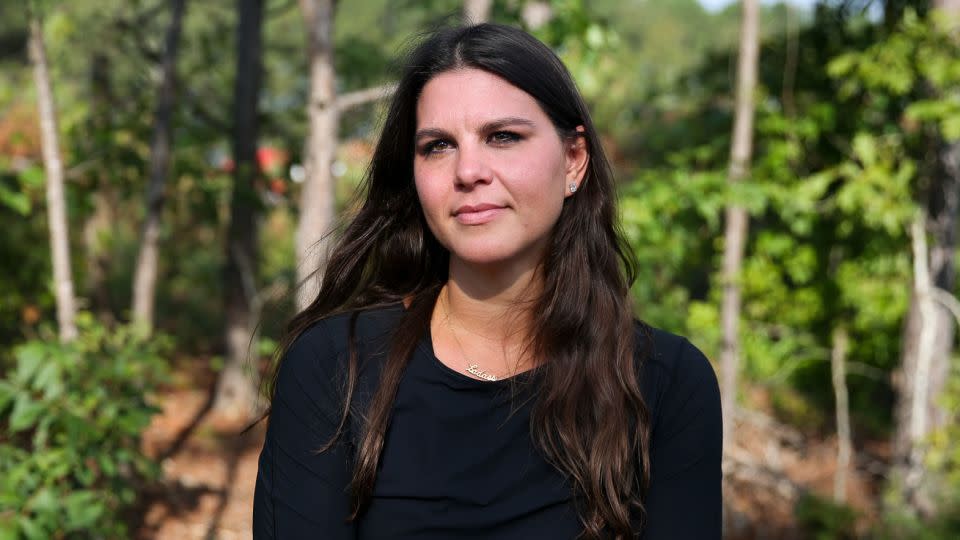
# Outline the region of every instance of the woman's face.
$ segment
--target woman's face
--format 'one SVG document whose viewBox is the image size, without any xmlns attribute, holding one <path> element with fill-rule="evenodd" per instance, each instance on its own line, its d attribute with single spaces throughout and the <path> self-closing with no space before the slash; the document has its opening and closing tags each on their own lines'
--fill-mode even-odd
<svg viewBox="0 0 960 540">
<path fill-rule="evenodd" d="M 426 83 L 417 105 L 417 130 L 415 138 L 414 176 L 417 192 L 429 227 L 440 243 L 450 251 L 452 262 L 479 264 L 504 263 L 532 268 L 542 257 L 551 231 L 559 217 L 565 197 L 571 196 L 570 183 L 580 185 L 589 157 L 582 136 L 569 141 L 561 139 L 552 123 L 533 97 L 499 77 L 478 69 L 460 69 L 439 74 Z"/>
</svg>

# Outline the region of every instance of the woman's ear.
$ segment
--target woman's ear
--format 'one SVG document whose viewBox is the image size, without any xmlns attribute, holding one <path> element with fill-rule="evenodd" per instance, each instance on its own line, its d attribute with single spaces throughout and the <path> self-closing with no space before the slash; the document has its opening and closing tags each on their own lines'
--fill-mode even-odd
<svg viewBox="0 0 960 540">
<path fill-rule="evenodd" d="M 586 144 L 585 133 L 584 127 L 581 125 L 576 127 L 576 132 L 574 136 L 564 142 L 565 146 L 566 167 L 565 170 L 565 192 L 566 196 L 572 195 L 580 186 L 583 180 L 590 158 L 589 151 Z"/>
</svg>

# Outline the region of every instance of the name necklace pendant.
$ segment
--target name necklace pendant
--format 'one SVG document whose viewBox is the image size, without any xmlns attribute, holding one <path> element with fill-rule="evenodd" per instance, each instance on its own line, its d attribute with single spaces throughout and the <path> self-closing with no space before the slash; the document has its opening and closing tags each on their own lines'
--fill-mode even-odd
<svg viewBox="0 0 960 540">
<path fill-rule="evenodd" d="M 466 370 L 469 373 L 479 378 L 489 381 L 493 382 L 498 380 L 497 376 L 482 369 L 476 364 L 470 364 Z"/>
</svg>

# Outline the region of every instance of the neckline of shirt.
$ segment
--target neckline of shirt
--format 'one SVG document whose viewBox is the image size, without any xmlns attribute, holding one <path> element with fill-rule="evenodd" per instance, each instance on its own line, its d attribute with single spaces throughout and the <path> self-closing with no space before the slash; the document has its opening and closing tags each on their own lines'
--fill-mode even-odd
<svg viewBox="0 0 960 540">
<path fill-rule="evenodd" d="M 489 381 L 477 379 L 450 367 L 438 358 L 435 353 L 432 340 L 432 333 L 429 326 L 417 346 L 427 355 L 427 356 L 433 366 L 449 376 L 455 378 L 458 382 L 467 383 L 477 387 L 501 388 L 514 382 L 527 382 L 538 374 L 542 369 L 545 364 L 541 364 L 533 368 L 521 372 L 510 377 L 500 378 L 495 381 Z"/>
</svg>

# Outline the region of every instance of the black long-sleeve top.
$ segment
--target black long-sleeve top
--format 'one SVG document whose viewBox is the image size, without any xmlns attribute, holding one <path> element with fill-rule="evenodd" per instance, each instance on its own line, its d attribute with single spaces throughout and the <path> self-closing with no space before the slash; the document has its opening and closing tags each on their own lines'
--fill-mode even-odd
<svg viewBox="0 0 960 540">
<path fill-rule="evenodd" d="M 546 462 L 535 448 L 530 435 L 531 400 L 511 401 L 510 381 L 482 382 L 448 368 L 434 356 L 429 334 L 420 341 L 398 387 L 371 502 L 358 520 L 347 523 L 354 438 L 359 426 L 352 420 L 336 445 L 324 452 L 317 452 L 337 429 L 342 407 L 342 385 L 348 355 L 349 315 L 339 315 L 322 320 L 303 333 L 289 349 L 281 363 L 266 439 L 260 457 L 254 498 L 253 531 L 255 540 L 345 539 L 574 539 L 584 530 L 575 510 L 575 494 L 563 474 Z M 646 517 L 638 536 L 645 540 L 719 539 L 721 535 L 721 416 L 717 377 L 704 355 L 684 338 L 652 329 L 652 350 L 640 366 L 641 389 L 651 415 L 650 466 L 651 482 L 645 496 Z M 388 350 L 390 333 L 404 312 L 401 306 L 364 312 L 357 317 L 356 337 L 362 366 L 355 399 L 360 413 L 375 390 L 381 364 Z M 536 378 L 536 370 L 518 376 Z M 528 388 L 535 392 L 536 379 Z"/>
</svg>

